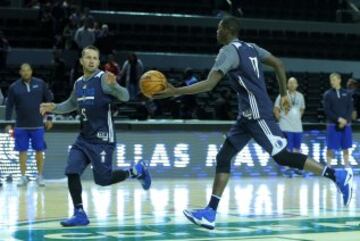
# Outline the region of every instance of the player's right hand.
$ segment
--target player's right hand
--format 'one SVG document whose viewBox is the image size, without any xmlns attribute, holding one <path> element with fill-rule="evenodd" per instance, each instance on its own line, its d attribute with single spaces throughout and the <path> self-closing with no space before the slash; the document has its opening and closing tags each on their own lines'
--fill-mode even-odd
<svg viewBox="0 0 360 241">
<path fill-rule="evenodd" d="M 12 126 L 10 125 L 6 125 L 4 129 L 5 134 L 6 133 L 7 133 L 11 132 L 9 131 L 12 130 Z"/>
<path fill-rule="evenodd" d="M 167 83 L 167 88 L 164 90 L 156 93 L 151 97 L 154 99 L 161 99 L 171 97 L 177 95 L 176 90 L 176 88 L 174 86 L 169 83 Z"/>
<path fill-rule="evenodd" d="M 56 106 L 55 103 L 50 102 L 48 103 L 41 103 L 40 106 L 40 111 L 41 115 L 45 115 L 46 113 L 51 112 L 55 109 Z"/>
</svg>

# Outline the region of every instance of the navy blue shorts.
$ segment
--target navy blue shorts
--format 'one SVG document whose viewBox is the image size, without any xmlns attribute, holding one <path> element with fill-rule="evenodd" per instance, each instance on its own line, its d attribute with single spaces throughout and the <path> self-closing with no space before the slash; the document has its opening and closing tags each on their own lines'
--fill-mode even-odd
<svg viewBox="0 0 360 241">
<path fill-rule="evenodd" d="M 329 124 L 327 127 L 327 133 L 326 138 L 327 144 L 327 148 L 333 150 L 337 150 L 341 149 L 343 150 L 348 149 L 352 147 L 352 130 L 350 125 L 346 125 L 345 128 L 341 130 L 337 129 L 335 124 Z"/>
<path fill-rule="evenodd" d="M 112 158 L 115 148 L 115 144 L 100 144 L 90 143 L 80 138 L 78 138 L 71 148 L 69 153 L 68 162 L 65 171 L 65 175 L 70 174 L 77 174 L 81 175 L 88 165 L 91 163 L 93 168 L 93 173 L 95 182 L 101 184 L 108 184 L 111 182 L 112 164 Z"/>
<path fill-rule="evenodd" d="M 290 151 L 294 151 L 294 149 L 300 150 L 301 148 L 302 137 L 302 133 L 300 132 L 284 132 L 284 134 L 287 140 L 288 144 L 287 149 Z"/>
<path fill-rule="evenodd" d="M 15 128 L 14 130 L 15 146 L 14 150 L 21 152 L 25 152 L 29 149 L 30 139 L 31 141 L 31 145 L 33 150 L 38 151 L 42 151 L 46 150 L 46 144 L 44 139 L 44 135 L 45 131 L 44 128 L 31 129 Z"/>
<path fill-rule="evenodd" d="M 267 119 L 250 120 L 245 118 L 242 118 L 237 120 L 228 133 L 227 137 L 231 142 L 240 152 L 243 148 L 250 140 L 252 138 L 272 156 L 276 155 L 278 153 L 284 149 L 287 145 L 287 141 L 275 120 L 271 118 Z"/>
</svg>

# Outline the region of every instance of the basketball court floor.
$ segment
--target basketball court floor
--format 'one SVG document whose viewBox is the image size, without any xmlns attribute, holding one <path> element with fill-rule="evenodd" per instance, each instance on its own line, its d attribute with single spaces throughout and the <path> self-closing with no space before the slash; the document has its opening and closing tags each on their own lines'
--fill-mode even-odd
<svg viewBox="0 0 360 241">
<path fill-rule="evenodd" d="M 342 208 L 341 196 L 333 183 L 323 178 L 291 178 L 273 177 L 269 178 L 239 178 L 231 180 L 218 209 L 216 229 L 211 231 L 193 225 L 182 214 L 183 209 L 190 207 L 204 207 L 211 193 L 212 179 L 155 179 L 151 191 L 145 192 L 134 179 L 111 187 L 98 187 L 90 181 L 84 182 L 83 201 L 91 222 L 88 227 L 62 228 L 58 221 L 72 214 L 72 205 L 67 190 L 65 180 L 47 183 L 46 188 L 39 188 L 32 182 L 25 188 L 18 188 L 15 183 L 6 183 L 0 189 L 0 240 L 8 241 L 27 240 L 37 241 L 44 240 L 67 240 L 86 241 L 135 240 L 168 241 L 172 240 L 195 241 L 226 240 L 305 241 L 360 241 L 360 198 L 357 194 L 359 179 L 355 179 L 355 190 L 352 202 L 348 208 Z"/>
</svg>

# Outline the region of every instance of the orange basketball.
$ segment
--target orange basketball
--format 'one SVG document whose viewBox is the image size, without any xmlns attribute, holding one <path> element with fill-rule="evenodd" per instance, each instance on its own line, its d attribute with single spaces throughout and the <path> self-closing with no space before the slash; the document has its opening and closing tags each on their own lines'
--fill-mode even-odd
<svg viewBox="0 0 360 241">
<path fill-rule="evenodd" d="M 140 84 L 139 84 L 141 92 L 147 97 L 152 97 L 152 95 L 165 89 L 167 85 L 167 80 L 164 74 L 158 71 L 154 70 L 151 70 L 146 72 L 141 76 L 140 80 Z"/>
</svg>

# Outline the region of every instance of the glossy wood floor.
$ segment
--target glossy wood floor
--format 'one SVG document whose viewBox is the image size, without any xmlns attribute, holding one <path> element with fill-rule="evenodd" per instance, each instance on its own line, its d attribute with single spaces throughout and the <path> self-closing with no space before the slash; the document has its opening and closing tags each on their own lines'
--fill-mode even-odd
<svg viewBox="0 0 360 241">
<path fill-rule="evenodd" d="M 213 232 L 191 224 L 182 214 L 183 209 L 190 207 L 204 207 L 211 193 L 212 179 L 182 179 L 178 180 L 162 179 L 155 180 L 150 191 L 143 191 L 135 179 L 109 187 L 98 187 L 91 181 L 85 181 L 83 185 L 83 197 L 86 210 L 91 222 L 88 227 L 62 228 L 59 223 L 60 220 L 71 215 L 73 211 L 65 180 L 47 183 L 46 188 L 41 188 L 30 182 L 27 187 L 18 188 L 15 183 L 5 183 L 0 189 L 0 240 L 12 241 L 17 240 L 31 240 L 35 241 L 46 240 L 99 240 L 103 241 L 114 240 L 180 240 L 197 241 L 220 240 L 251 240 L 282 241 L 296 240 L 311 241 L 360 241 L 360 198 L 357 194 L 357 185 L 360 179 L 355 179 L 355 190 L 352 202 L 348 208 L 343 208 L 341 198 L 334 184 L 323 178 L 298 178 L 252 178 L 232 179 L 227 188 L 218 209 L 216 228 Z"/>
</svg>

